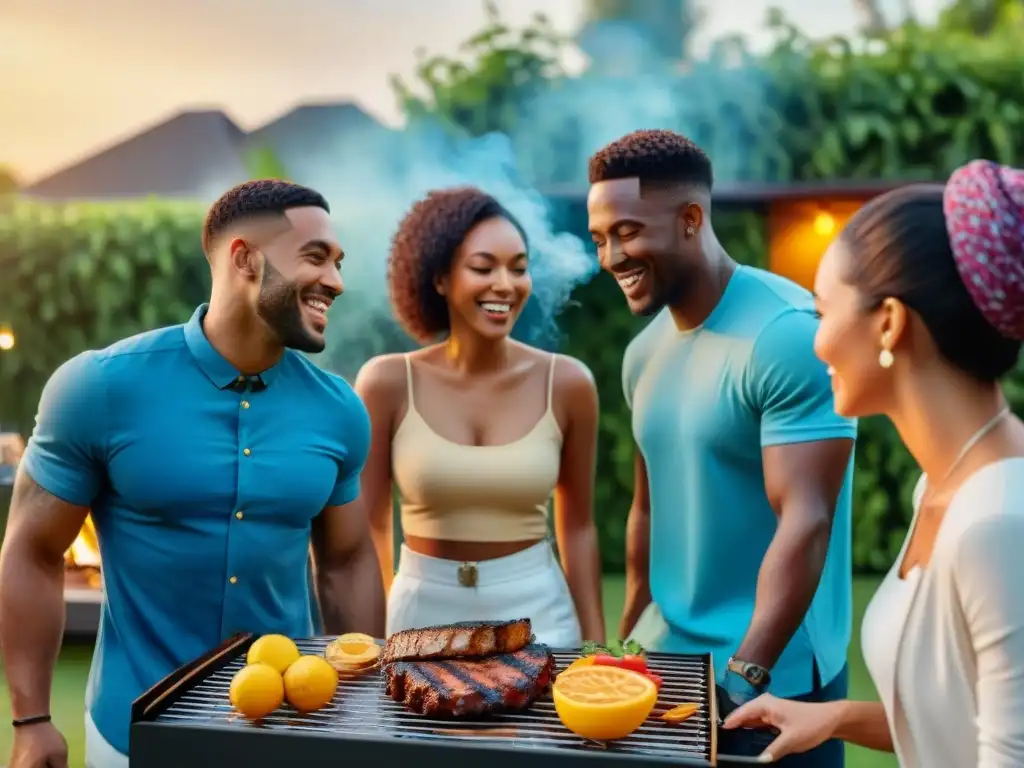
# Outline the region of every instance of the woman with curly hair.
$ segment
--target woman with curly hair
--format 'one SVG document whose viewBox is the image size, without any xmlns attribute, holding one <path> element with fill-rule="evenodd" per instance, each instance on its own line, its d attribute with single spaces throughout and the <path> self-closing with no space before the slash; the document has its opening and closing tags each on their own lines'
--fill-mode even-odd
<svg viewBox="0 0 1024 768">
<path fill-rule="evenodd" d="M 596 389 L 591 374 L 580 362 L 517 342 L 509 336 L 532 291 L 526 232 L 496 199 L 473 187 L 433 191 L 410 209 L 394 237 L 387 275 L 395 314 L 410 335 L 427 346 L 412 353 L 376 357 L 363 366 L 355 382 L 372 420 L 372 447 L 362 478 L 362 499 L 370 517 L 388 596 L 387 632 L 453 622 L 531 618 L 537 640 L 555 646 L 578 646 L 583 638 L 604 641 L 597 537 L 592 515 L 598 408 Z M 403 542 L 397 574 L 393 567 L 393 486 L 400 496 Z M 561 569 L 549 541 L 549 502 L 554 498 L 554 524 Z"/>
</svg>

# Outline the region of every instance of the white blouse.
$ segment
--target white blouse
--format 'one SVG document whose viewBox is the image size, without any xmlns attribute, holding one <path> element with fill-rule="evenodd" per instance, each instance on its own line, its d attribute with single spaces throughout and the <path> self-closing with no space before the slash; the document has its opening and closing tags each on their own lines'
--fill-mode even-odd
<svg viewBox="0 0 1024 768">
<path fill-rule="evenodd" d="M 862 631 L 862 644 L 866 662 L 886 711 L 900 765 L 907 768 L 1021 768 L 1024 764 L 1024 592 L 1014 593 L 1024 586 L 1024 458 L 1002 460 L 982 468 L 964 482 L 949 504 L 926 568 L 915 568 L 904 581 L 898 573 L 906 545 L 866 611 Z M 916 521 L 924 477 L 913 493 Z"/>
<path fill-rule="evenodd" d="M 885 577 L 871 601 L 865 613 L 862 625 L 862 649 L 865 661 L 880 698 L 887 712 L 893 711 L 896 674 L 896 650 L 921 574 L 921 567 L 915 566 L 905 579 L 899 578 L 898 569 L 892 569 Z"/>
</svg>

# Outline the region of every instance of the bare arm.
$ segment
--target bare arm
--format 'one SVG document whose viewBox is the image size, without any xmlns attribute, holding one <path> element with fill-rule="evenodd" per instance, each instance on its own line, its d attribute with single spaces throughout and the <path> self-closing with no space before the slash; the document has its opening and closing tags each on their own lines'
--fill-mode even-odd
<svg viewBox="0 0 1024 768">
<path fill-rule="evenodd" d="M 893 752 L 894 748 L 891 734 L 883 705 L 877 702 L 842 701 L 824 705 L 834 707 L 837 712 L 836 723 L 832 737 L 867 748 L 887 752 Z"/>
<path fill-rule="evenodd" d="M 40 487 L 23 468 L 17 474 L 0 560 L 0 652 L 10 693 L 13 718 L 23 718 L 50 713 L 50 694 L 54 668 L 61 644 L 65 616 L 64 589 L 64 554 L 80 532 L 89 508 L 67 504 Z"/>
<path fill-rule="evenodd" d="M 649 578 L 650 546 L 650 505 L 648 479 L 646 464 L 638 446 L 634 446 L 634 488 L 633 501 L 628 515 L 626 534 L 626 594 L 623 614 L 620 625 L 620 636 L 624 639 L 629 636 L 643 612 L 652 601 Z"/>
<path fill-rule="evenodd" d="M 578 364 L 560 367 L 556 395 L 564 406 L 566 425 L 559 477 L 555 498 L 555 527 L 561 559 L 585 639 L 603 643 L 605 635 L 601 588 L 601 567 L 597 533 L 593 518 L 593 496 L 595 473 L 598 413 L 598 395 L 590 372 Z"/>
<path fill-rule="evenodd" d="M 371 445 L 360 480 L 361 490 L 358 502 L 369 519 L 370 531 L 381 571 L 385 594 L 389 593 L 394 574 L 393 483 L 391 472 L 391 442 L 395 410 L 396 390 L 402 391 L 395 381 L 394 358 L 377 358 L 368 362 L 361 370 L 355 383 L 355 388 L 369 412 L 371 423 Z M 398 372 L 404 376 L 404 365 Z"/>
<path fill-rule="evenodd" d="M 745 637 L 736 654 L 737 658 L 770 669 L 776 662 L 802 621 L 818 586 L 829 544 L 835 507 L 848 464 L 853 441 L 845 438 L 766 447 L 763 451 L 765 487 L 770 504 L 778 516 L 777 529 L 759 570 L 753 617 Z"/>
<path fill-rule="evenodd" d="M 882 704 L 876 702 L 840 701 L 821 703 L 811 703 L 782 699 L 769 695 L 764 695 L 738 708 L 727 717 L 724 724 L 725 729 L 773 727 L 780 733 L 765 750 L 775 761 L 792 754 L 804 753 L 831 739 L 837 739 L 871 749 L 893 753 L 894 747 L 885 711 Z"/>
<path fill-rule="evenodd" d="M 327 508 L 313 521 L 312 544 L 318 597 L 326 631 L 331 634 L 358 632 L 369 634 L 374 637 L 383 637 L 385 629 L 385 598 L 378 560 L 371 537 L 366 515 L 357 500 L 347 505 Z"/>
</svg>

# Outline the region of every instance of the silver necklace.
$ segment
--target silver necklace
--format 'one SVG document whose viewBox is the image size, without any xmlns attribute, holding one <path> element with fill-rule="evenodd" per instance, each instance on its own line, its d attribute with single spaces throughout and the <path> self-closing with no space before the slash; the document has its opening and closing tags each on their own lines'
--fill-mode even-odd
<svg viewBox="0 0 1024 768">
<path fill-rule="evenodd" d="M 940 481 L 936 485 L 929 481 L 928 486 L 929 495 L 933 495 L 933 488 L 939 488 L 947 482 L 955 470 L 970 451 L 974 447 L 997 426 L 1010 412 L 1010 406 L 1005 406 L 998 413 L 987 422 L 970 438 L 966 442 Z"/>
</svg>

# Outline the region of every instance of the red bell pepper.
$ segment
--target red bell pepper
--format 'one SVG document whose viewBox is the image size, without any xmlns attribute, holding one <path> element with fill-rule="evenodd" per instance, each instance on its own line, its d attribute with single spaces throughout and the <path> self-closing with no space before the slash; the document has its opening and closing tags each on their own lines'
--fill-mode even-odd
<svg viewBox="0 0 1024 768">
<path fill-rule="evenodd" d="M 656 688 L 660 691 L 663 684 L 663 681 L 661 677 L 649 671 L 643 674 L 647 677 L 655 684 Z"/>
<path fill-rule="evenodd" d="M 637 655 L 629 655 L 618 657 L 606 654 L 598 654 L 595 658 L 596 665 L 617 667 L 636 672 L 640 674 L 647 674 L 648 671 L 645 657 Z"/>
</svg>

